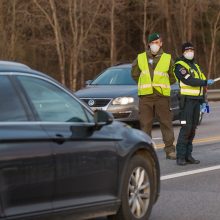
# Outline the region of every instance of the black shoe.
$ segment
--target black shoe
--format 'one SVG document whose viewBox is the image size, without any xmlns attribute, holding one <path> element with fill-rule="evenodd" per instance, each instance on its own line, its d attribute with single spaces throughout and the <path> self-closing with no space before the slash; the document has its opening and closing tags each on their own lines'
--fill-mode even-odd
<svg viewBox="0 0 220 220">
<path fill-rule="evenodd" d="M 186 162 L 189 164 L 199 164 L 200 162 L 201 161 L 194 159 L 191 155 L 186 158 Z"/>
<path fill-rule="evenodd" d="M 185 160 L 186 159 L 180 158 L 178 158 L 176 162 L 177 164 L 178 165 L 183 166 L 187 164 Z"/>
</svg>

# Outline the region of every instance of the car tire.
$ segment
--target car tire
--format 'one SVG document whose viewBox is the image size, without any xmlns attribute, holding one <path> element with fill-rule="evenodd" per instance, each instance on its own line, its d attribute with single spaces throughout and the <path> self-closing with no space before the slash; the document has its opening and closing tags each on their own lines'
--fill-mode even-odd
<svg viewBox="0 0 220 220">
<path fill-rule="evenodd" d="M 151 212 L 154 201 L 154 197 L 155 187 L 153 177 L 153 170 L 151 166 L 150 159 L 148 161 L 148 158 L 138 154 L 138 155 L 133 156 L 131 160 L 128 165 L 123 181 L 121 199 L 121 205 L 117 214 L 113 216 L 109 216 L 108 220 L 147 220 Z"/>
</svg>

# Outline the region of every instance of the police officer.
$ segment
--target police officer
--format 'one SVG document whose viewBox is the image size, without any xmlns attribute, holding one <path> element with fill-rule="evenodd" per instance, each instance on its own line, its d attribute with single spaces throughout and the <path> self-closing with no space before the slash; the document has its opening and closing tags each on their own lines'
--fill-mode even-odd
<svg viewBox="0 0 220 220">
<path fill-rule="evenodd" d="M 174 139 L 174 134 L 172 124 L 172 117 L 170 109 L 170 84 L 176 83 L 176 80 L 172 70 L 172 64 L 171 55 L 163 52 L 162 45 L 162 39 L 158 33 L 154 33 L 148 36 L 148 43 L 149 49 L 139 54 L 132 64 L 132 76 L 138 84 L 139 108 L 139 117 L 141 129 L 151 136 L 152 126 L 155 115 L 160 123 L 161 130 L 165 147 L 164 149 L 166 154 L 166 159 L 176 159 L 175 146 L 173 145 Z"/>
<path fill-rule="evenodd" d="M 197 164 L 201 162 L 192 157 L 193 144 L 192 144 L 195 134 L 196 128 L 199 122 L 200 109 L 200 105 L 205 102 L 204 93 L 204 86 L 211 85 L 215 82 L 211 79 L 207 80 L 205 76 L 202 72 L 199 66 L 195 63 L 194 56 L 194 48 L 191 42 L 187 42 L 182 45 L 182 56 L 175 61 L 174 72 L 177 78 L 180 86 L 180 117 L 181 127 L 178 138 L 176 147 L 177 157 L 177 165 L 185 165 L 188 163 L 193 164 Z"/>
</svg>

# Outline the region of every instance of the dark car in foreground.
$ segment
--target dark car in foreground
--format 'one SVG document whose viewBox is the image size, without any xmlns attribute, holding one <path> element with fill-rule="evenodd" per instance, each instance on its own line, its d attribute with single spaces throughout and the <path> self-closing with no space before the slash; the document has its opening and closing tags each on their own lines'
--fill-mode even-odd
<svg viewBox="0 0 220 220">
<path fill-rule="evenodd" d="M 108 111 L 112 113 L 115 119 L 130 124 L 135 127 L 139 128 L 138 108 L 138 104 L 137 85 L 131 76 L 131 64 L 122 64 L 107 68 L 93 80 L 87 81 L 87 86 L 80 90 L 75 92 L 76 97 L 77 96 L 91 107 L 93 110 L 98 109 L 103 109 Z M 177 83 L 171 86 L 171 99 L 170 108 L 172 112 L 173 120 L 177 120 L 179 117 L 179 87 Z"/>
<path fill-rule="evenodd" d="M 139 220 L 148 219 L 153 205 L 157 201 L 160 187 L 160 172 L 158 160 L 151 139 L 141 131 L 131 128 L 125 124 L 114 120 L 112 114 L 102 110 L 93 111 L 83 102 L 74 96 L 71 92 L 49 76 L 34 70 L 25 65 L 12 62 L 0 61 L 0 100 L 1 104 L 0 125 L 0 219 L 44 219 L 44 215 L 52 219 L 60 215 L 64 216 L 69 215 L 75 220 L 92 218 L 100 216 L 106 216 L 110 219 L 127 220 Z"/>
</svg>

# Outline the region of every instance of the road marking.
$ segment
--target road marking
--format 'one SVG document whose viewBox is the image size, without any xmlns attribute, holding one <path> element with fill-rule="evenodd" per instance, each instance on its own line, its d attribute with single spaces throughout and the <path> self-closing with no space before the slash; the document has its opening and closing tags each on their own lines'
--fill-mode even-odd
<svg viewBox="0 0 220 220">
<path fill-rule="evenodd" d="M 154 140 L 162 140 L 162 137 L 154 137 L 156 138 L 151 138 Z"/>
<path fill-rule="evenodd" d="M 220 141 L 220 136 L 212 136 L 214 137 L 209 137 L 205 138 L 195 139 L 193 142 L 194 144 L 199 143 L 203 143 L 216 141 Z M 156 144 L 156 148 L 163 148 L 164 146 L 164 144 L 160 143 L 161 144 Z M 176 141 L 174 144 L 176 145 Z"/>
<path fill-rule="evenodd" d="M 220 169 L 220 165 L 216 165 L 218 166 L 215 166 L 204 168 L 199 169 L 195 170 L 188 171 L 184 172 L 171 174 L 163 176 L 161 176 L 160 180 L 165 180 L 181 177 L 191 175 L 201 173 L 215 170 L 219 170 Z"/>
</svg>

